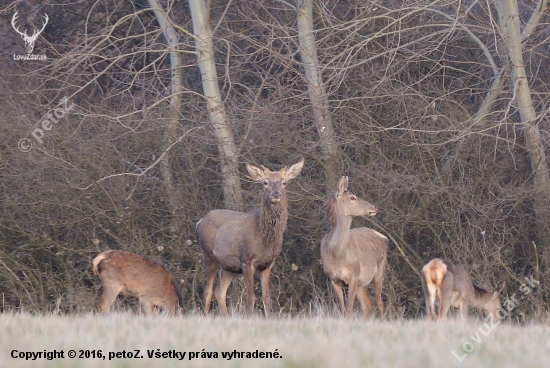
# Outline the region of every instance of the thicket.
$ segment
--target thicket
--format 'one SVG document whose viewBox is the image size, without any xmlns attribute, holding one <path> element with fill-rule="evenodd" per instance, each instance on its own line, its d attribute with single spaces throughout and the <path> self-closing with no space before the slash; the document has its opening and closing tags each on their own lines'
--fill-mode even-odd
<svg viewBox="0 0 550 368">
<path fill-rule="evenodd" d="M 186 1 L 160 1 L 178 32 L 183 65 L 184 90 L 176 142 L 168 151 L 164 141 L 167 126 L 171 74 L 169 56 L 159 23 L 145 1 L 84 0 L 65 5 L 51 2 L 12 2 L 0 9 L 2 42 L 0 105 L 0 291 L 3 309 L 52 310 L 57 306 L 64 313 L 88 312 L 98 306 L 100 282 L 92 273 L 91 260 L 104 249 L 122 249 L 164 262 L 180 282 L 187 310 L 202 310 L 204 279 L 201 253 L 195 239 L 194 224 L 210 210 L 224 207 L 217 142 L 212 133 L 197 65 L 190 13 Z M 446 257 L 465 265 L 476 283 L 494 287 L 502 280 L 508 284 L 503 298 L 518 292 L 525 276 L 540 280 L 540 287 L 512 312 L 513 318 L 537 317 L 547 314 L 549 239 L 534 210 L 533 174 L 514 97 L 514 85 L 507 82 L 481 125 L 473 121 L 496 75 L 486 56 L 491 55 L 506 78 L 510 77 L 494 7 L 485 1 L 315 1 L 314 13 L 315 35 L 339 150 L 340 175 L 349 175 L 351 191 L 381 208 L 376 218 L 355 220 L 353 226 L 369 226 L 389 236 L 391 244 L 383 296 L 391 316 L 419 317 L 425 312 L 419 270 L 433 257 Z M 247 178 L 244 163 L 250 161 L 276 170 L 305 157 L 303 173 L 289 184 L 289 220 L 281 255 L 273 268 L 272 285 L 274 312 L 286 315 L 308 314 L 312 309 L 334 309 L 335 299 L 320 263 L 319 244 L 326 229 L 321 206 L 335 187 L 326 182 L 319 135 L 313 123 L 306 78 L 300 64 L 295 4 L 279 1 L 208 1 L 220 89 L 238 150 L 245 211 L 257 207 L 261 186 Z M 548 153 L 550 53 L 550 19 L 547 9 L 534 33 L 525 41 L 524 58 L 543 142 Z M 27 28 L 40 23 L 45 12 L 50 22 L 36 43 L 34 53 L 48 55 L 48 61 L 17 61 L 11 55 L 25 53 L 23 41 L 9 23 L 15 10 L 27 18 Z M 43 134 L 43 146 L 31 134 L 65 95 L 74 108 Z M 169 159 L 169 168 L 178 192 L 169 197 L 159 161 L 165 154 Z M 238 277 L 229 290 L 229 304 L 243 309 L 243 285 Z M 537 5 L 527 1 L 519 1 L 522 24 L 527 21 Z M 34 147 L 23 153 L 17 143 L 27 137 Z"/>
</svg>

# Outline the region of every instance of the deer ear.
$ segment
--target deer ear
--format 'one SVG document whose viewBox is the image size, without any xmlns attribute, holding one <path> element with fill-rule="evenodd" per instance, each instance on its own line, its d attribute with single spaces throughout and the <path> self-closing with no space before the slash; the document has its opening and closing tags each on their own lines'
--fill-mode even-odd
<svg viewBox="0 0 550 368">
<path fill-rule="evenodd" d="M 348 187 L 349 180 L 347 176 L 342 176 L 339 181 L 338 184 L 337 190 L 335 194 L 335 198 L 339 198 L 343 193 L 347 191 Z"/>
<path fill-rule="evenodd" d="M 253 179 L 257 181 L 261 181 L 265 178 L 265 174 L 263 166 L 261 167 L 263 168 L 258 167 L 255 165 L 250 163 L 246 163 L 246 165 L 248 172 Z"/>
<path fill-rule="evenodd" d="M 285 176 L 286 180 L 289 180 L 294 178 L 298 176 L 300 173 L 304 165 L 305 160 L 303 157 L 299 162 L 293 165 L 287 170 L 286 169 Z"/>
</svg>

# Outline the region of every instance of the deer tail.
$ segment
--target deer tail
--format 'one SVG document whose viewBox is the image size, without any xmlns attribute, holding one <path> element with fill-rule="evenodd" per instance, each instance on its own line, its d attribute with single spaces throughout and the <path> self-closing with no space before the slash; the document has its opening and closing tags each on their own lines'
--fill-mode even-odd
<svg viewBox="0 0 550 368">
<path fill-rule="evenodd" d="M 99 275 L 98 266 L 100 262 L 107 258 L 107 256 L 113 251 L 111 250 L 109 251 L 107 251 L 100 254 L 93 259 L 93 274 L 97 276 Z"/>
</svg>

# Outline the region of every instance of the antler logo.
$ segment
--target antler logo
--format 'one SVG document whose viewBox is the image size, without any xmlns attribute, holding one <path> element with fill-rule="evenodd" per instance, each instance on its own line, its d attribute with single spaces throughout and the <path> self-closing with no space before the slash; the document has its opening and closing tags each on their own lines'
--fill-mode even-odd
<svg viewBox="0 0 550 368">
<path fill-rule="evenodd" d="M 23 32 L 19 31 L 19 26 L 16 26 L 16 20 L 18 16 L 18 11 L 13 16 L 11 22 L 12 26 L 17 33 L 21 35 L 21 36 L 25 42 L 26 50 L 28 54 L 32 53 L 34 48 L 35 42 L 38 37 L 42 32 L 46 26 L 48 22 L 49 18 L 47 14 L 44 15 L 45 22 L 44 23 L 42 29 L 38 31 L 34 29 L 32 36 L 27 35 L 27 31 Z"/>
</svg>

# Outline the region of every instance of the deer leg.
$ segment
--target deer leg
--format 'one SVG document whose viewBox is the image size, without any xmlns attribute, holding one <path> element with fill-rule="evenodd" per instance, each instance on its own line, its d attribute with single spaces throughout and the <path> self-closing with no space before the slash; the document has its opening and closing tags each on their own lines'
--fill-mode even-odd
<svg viewBox="0 0 550 368">
<path fill-rule="evenodd" d="M 425 301 L 427 312 L 427 316 L 429 320 L 433 321 L 435 318 L 435 295 L 429 292 L 425 292 Z M 439 314 L 441 314 L 441 311 L 439 307 Z"/>
<path fill-rule="evenodd" d="M 442 291 L 441 289 L 439 293 L 440 297 L 440 306 L 439 311 L 438 320 L 445 320 L 447 317 L 448 312 L 450 308 L 452 299 L 452 290 L 448 292 L 440 292 Z"/>
<path fill-rule="evenodd" d="M 116 285 L 112 286 L 104 285 L 103 287 L 103 291 L 100 304 L 98 308 L 100 312 L 105 314 L 109 313 L 111 307 L 118 295 L 122 290 L 122 286 L 118 286 Z"/>
<path fill-rule="evenodd" d="M 150 300 L 140 300 L 142 306 L 147 316 L 152 316 L 156 315 L 154 305 Z"/>
<path fill-rule="evenodd" d="M 467 319 L 468 305 L 466 301 L 462 301 L 462 302 L 460 305 L 461 316 L 463 321 L 466 321 Z"/>
<path fill-rule="evenodd" d="M 383 278 L 384 278 L 383 269 L 382 268 L 382 272 L 377 273 L 374 277 L 373 280 L 373 287 L 375 295 L 377 306 L 379 313 L 381 319 L 384 319 L 384 306 L 381 295 L 382 294 Z M 366 294 L 366 289 L 365 292 Z"/>
<path fill-rule="evenodd" d="M 366 290 L 363 286 L 359 286 L 357 292 L 357 298 L 359 301 L 361 305 L 363 315 L 365 319 L 367 319 L 372 311 L 373 305 L 370 299 Z"/>
<path fill-rule="evenodd" d="M 432 286 L 434 285 L 425 285 L 424 288 L 425 303 L 426 305 L 427 315 L 428 319 L 433 321 L 435 317 L 435 304 L 436 294 L 437 290 Z M 439 310 L 439 315 L 441 314 L 441 310 Z M 439 305 L 440 307 L 441 305 L 441 299 Z"/>
<path fill-rule="evenodd" d="M 215 296 L 218 302 L 218 304 L 223 315 L 227 317 L 229 315 L 226 302 L 226 296 L 227 290 L 230 284 L 236 275 L 233 273 L 226 271 L 222 269 L 220 275 L 220 281 L 216 289 Z"/>
<path fill-rule="evenodd" d="M 165 310 L 166 315 L 171 317 L 176 315 L 177 305 L 172 303 L 168 304 L 165 304 L 163 308 L 164 312 Z"/>
<path fill-rule="evenodd" d="M 443 320 L 447 318 L 448 312 L 453 301 L 454 287 L 455 283 L 453 273 L 447 272 L 438 286 L 437 284 L 437 291 L 439 295 L 440 306 L 438 320 Z"/>
<path fill-rule="evenodd" d="M 255 298 L 254 291 L 254 278 L 255 268 L 251 265 L 243 264 L 242 268 L 244 280 L 247 293 L 247 302 L 248 312 L 250 316 L 253 315 L 254 309 Z"/>
<path fill-rule="evenodd" d="M 264 310 L 266 317 L 269 317 L 272 310 L 271 300 L 270 295 L 270 275 L 273 264 L 272 264 L 260 273 L 260 279 L 261 277 L 262 297 L 264 306 Z"/>
<path fill-rule="evenodd" d="M 205 254 L 204 257 L 204 262 L 205 270 L 207 281 L 204 293 L 205 303 L 205 314 L 209 314 L 212 296 L 213 294 L 213 287 L 217 269 L 218 265 L 214 262 Z"/>
<path fill-rule="evenodd" d="M 356 279 L 352 279 L 349 284 L 348 289 L 348 302 L 346 310 L 346 315 L 347 317 L 351 316 L 352 312 L 353 312 L 354 302 L 357 294 L 358 282 Z"/>
<path fill-rule="evenodd" d="M 335 281 L 336 280 L 331 280 L 332 285 L 335 293 L 337 297 L 338 305 L 339 309 L 341 313 L 344 313 L 344 298 L 341 284 Z"/>
</svg>

